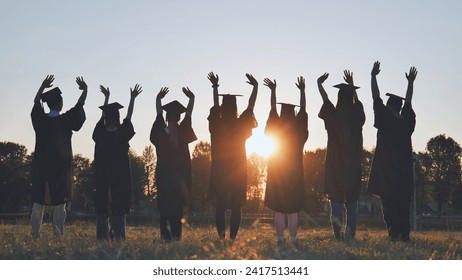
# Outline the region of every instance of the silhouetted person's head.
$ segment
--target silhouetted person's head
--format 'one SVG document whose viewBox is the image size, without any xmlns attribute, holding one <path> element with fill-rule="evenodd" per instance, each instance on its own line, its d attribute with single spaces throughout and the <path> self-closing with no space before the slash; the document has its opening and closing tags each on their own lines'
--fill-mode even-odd
<svg viewBox="0 0 462 280">
<path fill-rule="evenodd" d="M 120 125 L 120 116 L 119 109 L 123 108 L 123 106 L 117 102 L 116 102 L 98 107 L 104 112 L 104 123 L 106 127 L 107 128 L 111 129 L 118 128 Z"/>
<path fill-rule="evenodd" d="M 341 111 L 342 110 L 352 108 L 354 104 L 354 91 L 360 87 L 358 87 L 349 85 L 349 84 L 342 83 L 334 86 L 335 87 L 339 89 L 336 107 L 336 109 Z"/>
<path fill-rule="evenodd" d="M 42 101 L 47 103 L 48 106 L 50 110 L 59 112 L 62 110 L 63 104 L 63 100 L 61 95 L 62 93 L 58 87 L 56 87 L 42 94 L 41 97 Z"/>
<path fill-rule="evenodd" d="M 242 95 L 226 94 L 222 94 L 223 98 L 221 106 L 221 115 L 223 119 L 236 119 L 238 116 L 236 96 L 240 96 Z"/>
<path fill-rule="evenodd" d="M 285 103 L 278 103 L 281 104 L 281 110 L 280 117 L 283 119 L 288 119 L 286 120 L 295 119 L 295 107 L 296 105 Z"/>
<path fill-rule="evenodd" d="M 389 97 L 387 101 L 386 106 L 391 109 L 395 112 L 398 113 L 401 111 L 403 104 L 403 102 L 405 99 L 399 96 L 389 93 L 387 93 L 386 96 L 390 96 Z"/>
<path fill-rule="evenodd" d="M 175 100 L 163 106 L 162 105 L 162 109 L 166 111 L 166 118 L 168 123 L 173 124 L 173 123 L 177 124 L 180 120 L 180 118 L 182 113 L 186 112 L 186 109 L 182 104 Z"/>
</svg>

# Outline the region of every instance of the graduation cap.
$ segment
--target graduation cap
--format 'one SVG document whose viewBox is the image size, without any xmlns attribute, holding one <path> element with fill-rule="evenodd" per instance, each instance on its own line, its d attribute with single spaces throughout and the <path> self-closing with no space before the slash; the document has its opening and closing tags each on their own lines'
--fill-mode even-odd
<svg viewBox="0 0 462 280">
<path fill-rule="evenodd" d="M 291 115 L 295 115 L 295 107 L 301 107 L 299 106 L 294 104 L 278 102 L 279 103 L 276 103 L 281 105 L 281 115 L 285 115 L 287 114 Z"/>
<path fill-rule="evenodd" d="M 391 93 L 386 93 L 386 96 L 389 96 L 389 100 L 399 101 L 403 101 L 406 99 L 404 98 Z"/>
<path fill-rule="evenodd" d="M 58 102 L 62 101 L 62 97 L 61 94 L 62 94 L 61 90 L 57 87 L 54 88 L 46 92 L 42 93 L 41 97 L 40 97 L 42 101 L 47 103 L 50 106 L 56 105 Z"/>
<path fill-rule="evenodd" d="M 353 85 L 350 85 L 345 83 L 341 83 L 341 84 L 334 85 L 333 87 L 335 87 L 339 89 L 340 91 L 344 91 L 351 92 L 356 91 L 354 90 L 361 88 Z"/>
<path fill-rule="evenodd" d="M 160 107 L 168 113 L 176 113 L 180 114 L 186 112 L 186 108 L 179 102 L 175 100 L 167 104 Z"/>
<path fill-rule="evenodd" d="M 125 106 L 123 106 L 117 102 L 114 102 L 98 107 L 106 113 L 118 110 L 124 107 Z"/>
<path fill-rule="evenodd" d="M 285 107 L 285 108 L 289 109 L 293 109 L 292 110 L 296 107 L 301 107 L 298 105 L 287 103 L 278 102 L 276 103 L 281 105 L 281 109 Z"/>
<path fill-rule="evenodd" d="M 387 106 L 389 106 L 393 108 L 398 111 L 400 110 L 403 104 L 403 101 L 406 99 L 391 93 L 386 93 L 386 96 L 390 96 L 389 97 L 387 101 Z"/>
<path fill-rule="evenodd" d="M 223 97 L 222 102 L 222 104 L 226 104 L 231 105 L 231 104 L 236 105 L 236 97 L 238 97 L 243 96 L 240 94 L 220 94 L 218 95 Z"/>
<path fill-rule="evenodd" d="M 124 107 L 125 106 L 123 106 L 117 102 L 113 102 L 99 107 L 104 113 L 104 116 L 106 120 L 112 120 L 116 122 L 119 122 L 120 115 L 119 110 L 120 109 Z"/>
</svg>

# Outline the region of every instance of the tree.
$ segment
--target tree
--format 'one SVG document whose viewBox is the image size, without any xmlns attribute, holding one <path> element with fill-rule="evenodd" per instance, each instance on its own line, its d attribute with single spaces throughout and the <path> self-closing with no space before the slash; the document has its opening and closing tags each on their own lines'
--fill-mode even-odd
<svg viewBox="0 0 462 280">
<path fill-rule="evenodd" d="M 143 193 L 147 200 L 149 204 L 153 203 L 157 196 L 157 190 L 155 186 L 155 175 L 156 161 L 156 157 L 154 153 L 154 150 L 151 145 L 147 145 L 144 149 L 141 156 L 141 160 L 144 166 L 145 171 L 144 172 L 144 179 L 145 185 L 143 188 Z"/>
<path fill-rule="evenodd" d="M 267 160 L 262 156 L 256 153 L 252 153 L 247 160 L 247 201 L 245 205 L 245 210 L 251 212 L 260 212 L 263 199 L 264 189 L 266 186 L 266 180 L 265 182 L 267 167 Z"/>
<path fill-rule="evenodd" d="M 144 197 L 144 188 L 147 183 L 145 173 L 145 166 L 142 158 L 137 155 L 131 148 L 128 153 L 130 162 L 132 181 L 132 195 L 134 210 L 135 213 L 139 213 L 141 207 L 140 206 L 142 201 Z"/>
<path fill-rule="evenodd" d="M 462 150 L 459 144 L 450 137 L 446 137 L 443 133 L 429 140 L 426 147 L 426 153 L 429 158 L 428 168 L 428 175 L 429 181 L 434 185 L 434 194 L 438 207 L 438 215 L 441 216 L 443 207 L 446 206 L 452 206 L 453 203 L 452 198 L 453 190 L 460 184 L 461 176 L 461 160 Z"/>
<path fill-rule="evenodd" d="M 31 158 L 27 156 L 27 150 L 25 146 L 16 143 L 8 142 L 0 142 L 0 211 L 7 212 L 11 212 L 18 211 L 24 207 L 30 206 L 31 178 Z"/>
<path fill-rule="evenodd" d="M 314 151 L 305 151 L 303 156 L 304 174 L 306 195 L 305 206 L 305 210 L 310 213 L 318 213 L 323 211 L 323 206 L 325 199 L 325 166 L 326 148 L 321 148 Z"/>
<path fill-rule="evenodd" d="M 86 158 L 79 154 L 75 154 L 73 160 L 73 190 L 72 209 L 89 212 L 94 210 L 94 188 L 95 190 L 94 172 L 92 164 L 88 158 Z"/>
<path fill-rule="evenodd" d="M 207 200 L 207 195 L 209 188 L 210 179 L 211 159 L 211 146 L 209 142 L 205 141 L 199 141 L 195 146 L 192 155 L 192 197 L 193 209 L 201 211 L 205 211 L 209 210 L 210 206 Z"/>
</svg>

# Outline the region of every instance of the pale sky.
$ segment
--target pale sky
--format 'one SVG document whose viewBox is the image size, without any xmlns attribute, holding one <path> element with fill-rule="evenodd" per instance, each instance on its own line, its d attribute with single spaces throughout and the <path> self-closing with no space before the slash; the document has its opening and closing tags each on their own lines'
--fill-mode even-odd
<svg viewBox="0 0 462 280">
<path fill-rule="evenodd" d="M 341 82 L 344 68 L 353 71 L 355 84 L 361 87 L 357 92 L 366 109 L 366 121 L 363 130 L 365 148 L 372 148 L 376 143 L 376 130 L 373 126 L 372 98 L 370 88 L 370 71 L 375 60 L 382 61 L 378 81 L 382 96 L 389 92 L 404 96 L 407 84 L 405 74 L 411 66 L 416 66 L 419 72 L 415 82 L 413 106 L 417 116 L 417 126 L 412 138 L 415 150 L 422 151 L 430 138 L 443 133 L 462 144 L 462 131 L 458 122 L 462 117 L 462 112 L 457 106 L 462 103 L 460 68 L 462 62 L 461 1 L 283 1 L 261 0 L 231 1 L 205 0 L 185 1 L 29 1 L 1 0 L 0 5 L 0 91 L 3 98 L 0 104 L 0 141 L 11 141 L 25 145 L 30 153 L 34 150 L 35 137 L 30 118 L 34 95 L 47 74 L 55 74 L 54 86 L 59 86 L 63 92 L 64 111 L 73 106 L 81 93 L 75 81 L 76 76 L 83 76 L 89 87 L 88 96 L 85 107 L 87 119 L 82 129 L 73 136 L 73 151 L 92 159 L 94 147 L 91 134 L 101 114 L 98 108 L 105 101 L 99 90 L 99 84 L 110 87 L 112 103 L 116 101 L 124 105 L 120 115 L 125 117 L 129 99 L 129 88 L 140 82 L 143 91 L 136 101 L 132 120 L 136 134 L 129 144 L 139 155 L 149 143 L 149 133 L 155 117 L 155 97 L 161 87 L 170 87 L 170 93 L 165 97 L 164 103 L 177 99 L 186 106 L 188 98 L 180 91 L 183 86 L 189 87 L 196 95 L 196 104 L 193 114 L 193 126 L 199 139 L 209 141 L 207 117 L 212 103 L 212 89 L 207 78 L 208 72 L 213 71 L 220 76 L 220 92 L 244 94 L 238 101 L 239 113 L 245 109 L 252 87 L 246 83 L 245 73 L 252 73 L 260 84 L 255 110 L 259 125 L 249 143 L 253 147 L 261 145 L 262 134 L 269 111 L 270 90 L 262 84 L 265 77 L 277 80 L 278 101 L 299 103 L 299 92 L 295 85 L 298 76 L 305 76 L 307 85 L 307 107 L 310 135 L 304 149 L 311 150 L 326 146 L 327 136 L 322 122 L 317 116 L 322 103 L 315 80 L 325 72 L 331 73 L 324 86 L 332 102 L 336 104 L 337 92 L 332 86 Z"/>
</svg>

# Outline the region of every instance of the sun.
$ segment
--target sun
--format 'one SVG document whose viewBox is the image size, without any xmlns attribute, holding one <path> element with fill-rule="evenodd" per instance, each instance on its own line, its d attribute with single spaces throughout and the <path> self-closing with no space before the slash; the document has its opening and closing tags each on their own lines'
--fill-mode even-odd
<svg viewBox="0 0 462 280">
<path fill-rule="evenodd" d="M 272 138 L 268 137 L 264 134 L 263 128 L 258 127 L 253 130 L 252 135 L 247 141 L 246 144 L 246 150 L 247 156 L 249 156 L 253 153 L 256 153 L 266 158 L 268 158 L 271 153 L 275 151 L 276 147 L 276 143 Z"/>
</svg>

